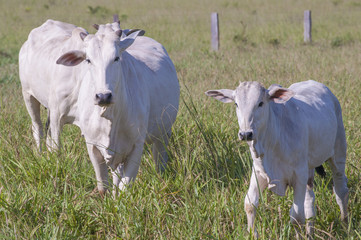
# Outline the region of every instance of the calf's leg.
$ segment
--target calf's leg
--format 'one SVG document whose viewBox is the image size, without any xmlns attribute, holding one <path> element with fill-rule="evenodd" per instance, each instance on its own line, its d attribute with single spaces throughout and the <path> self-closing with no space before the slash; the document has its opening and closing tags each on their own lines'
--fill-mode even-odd
<svg viewBox="0 0 361 240">
<path fill-rule="evenodd" d="M 333 176 L 333 190 L 336 196 L 336 201 L 340 208 L 341 214 L 341 220 L 346 221 L 347 221 L 348 211 L 347 213 L 348 197 L 349 191 L 347 185 L 347 178 L 345 174 L 345 158 L 337 156 L 337 153 L 334 158 L 329 159 L 329 164 L 331 168 Z"/>
<path fill-rule="evenodd" d="M 258 206 L 259 202 L 259 198 L 260 192 L 262 192 L 266 187 L 268 185 L 267 180 L 258 174 L 257 173 L 254 168 L 252 168 L 252 172 L 250 184 L 246 197 L 245 196 L 244 208 L 247 215 L 247 219 L 248 229 L 249 233 L 252 229 L 255 237 L 257 238 L 258 236 L 256 229 L 254 225 L 256 213 L 256 210 Z"/>
<path fill-rule="evenodd" d="M 348 214 L 347 210 L 348 200 L 349 191 L 347 185 L 347 178 L 345 174 L 345 170 L 346 156 L 347 146 L 344 127 L 343 128 L 342 118 L 340 115 L 338 121 L 339 126 L 337 130 L 337 135 L 335 143 L 334 150 L 335 154 L 328 161 L 332 171 L 333 177 L 333 189 L 336 196 L 336 201 L 340 208 L 341 214 L 341 220 L 346 221 L 348 220 Z"/>
<path fill-rule="evenodd" d="M 292 185 L 294 192 L 294 197 L 292 206 L 290 212 L 290 222 L 295 226 L 297 239 L 299 239 L 299 234 L 300 232 L 298 226 L 303 226 L 305 223 L 305 204 L 307 184 L 307 175 L 305 181 L 301 174 L 299 174 L 294 180 L 293 184 Z M 309 204 L 309 199 L 307 201 Z M 308 196 L 311 197 L 312 199 L 312 196 Z"/>
<path fill-rule="evenodd" d="M 307 183 L 305 199 L 304 205 L 305 213 L 305 218 L 307 219 L 306 230 L 307 235 L 308 239 L 312 239 L 313 237 L 314 219 L 316 215 L 314 204 L 315 202 L 315 195 L 313 191 L 314 172 L 314 168 L 309 170 L 309 175 Z"/>
</svg>

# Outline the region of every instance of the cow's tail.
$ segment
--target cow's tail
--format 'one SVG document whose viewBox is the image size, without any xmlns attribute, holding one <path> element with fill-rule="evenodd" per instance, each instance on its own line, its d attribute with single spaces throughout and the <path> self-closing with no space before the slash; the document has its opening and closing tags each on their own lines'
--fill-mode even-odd
<svg viewBox="0 0 361 240">
<path fill-rule="evenodd" d="M 321 165 L 315 168 L 317 174 L 319 174 L 323 179 L 326 175 L 326 173 L 323 166 Z"/>
</svg>

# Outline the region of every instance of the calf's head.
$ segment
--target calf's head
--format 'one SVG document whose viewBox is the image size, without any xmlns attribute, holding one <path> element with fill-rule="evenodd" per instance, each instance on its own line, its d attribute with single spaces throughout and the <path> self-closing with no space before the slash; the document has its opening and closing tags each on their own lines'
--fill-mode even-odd
<svg viewBox="0 0 361 240">
<path fill-rule="evenodd" d="M 270 104 L 276 103 L 278 104 L 282 104 L 288 101 L 294 95 L 293 91 L 278 85 L 272 85 L 269 89 L 265 89 L 259 82 L 241 82 L 239 86 L 234 90 L 225 89 L 215 90 L 208 90 L 205 94 L 218 100 L 225 103 L 229 103 L 234 102 L 236 106 L 236 111 L 240 130 L 238 134 L 240 140 L 244 140 L 249 141 L 256 140 L 258 135 L 267 125 L 270 109 Z"/>
<path fill-rule="evenodd" d="M 106 25 L 101 25 L 101 29 L 95 34 L 88 34 L 84 32 L 80 32 L 79 37 L 79 41 L 82 41 L 83 48 L 79 50 L 75 50 L 67 52 L 60 56 L 56 63 L 67 66 L 72 67 L 83 64 L 81 71 L 83 74 L 85 82 L 86 80 L 92 87 L 93 91 L 92 96 L 94 104 L 104 107 L 106 107 L 113 103 L 115 98 L 114 94 L 119 93 L 118 89 L 121 82 L 120 77 L 122 76 L 121 67 L 122 58 L 121 53 L 127 49 L 135 40 L 136 37 L 144 34 L 144 30 L 135 31 L 126 36 L 122 34 L 122 30 L 114 30 L 112 24 L 108 24 Z"/>
</svg>

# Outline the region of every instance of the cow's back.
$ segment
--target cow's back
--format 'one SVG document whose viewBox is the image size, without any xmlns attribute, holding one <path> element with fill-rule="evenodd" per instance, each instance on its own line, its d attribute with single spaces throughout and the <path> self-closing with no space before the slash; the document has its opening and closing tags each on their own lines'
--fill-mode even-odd
<svg viewBox="0 0 361 240">
<path fill-rule="evenodd" d="M 44 44 L 52 44 L 53 48 L 57 48 L 62 42 L 71 37 L 72 31 L 77 26 L 70 24 L 52 20 L 47 20 L 46 22 L 37 28 L 34 29 L 30 32 L 27 43 L 30 48 L 29 50 L 36 51 L 40 51 L 44 48 Z"/>
<path fill-rule="evenodd" d="M 310 160 L 310 167 L 315 167 L 320 165 L 326 160 L 334 155 L 334 148 L 336 143 L 336 139 L 344 136 L 344 131 L 340 104 L 334 95 L 324 84 L 311 80 L 308 81 L 292 84 L 289 89 L 293 90 L 296 94 L 291 102 L 290 107 L 292 106 L 300 115 L 294 121 L 302 121 L 307 129 L 303 130 L 308 134 L 307 142 L 308 140 L 308 153 Z M 345 141 L 343 138 L 341 141 Z"/>
<path fill-rule="evenodd" d="M 33 60 L 35 56 L 42 58 L 51 58 L 55 59 L 60 56 L 50 56 L 54 53 L 58 53 L 64 46 L 64 43 L 72 36 L 72 32 L 77 26 L 70 24 L 52 20 L 47 20 L 45 23 L 31 31 L 26 42 L 23 45 L 21 49 L 19 54 L 23 61 L 28 61 Z"/>
</svg>

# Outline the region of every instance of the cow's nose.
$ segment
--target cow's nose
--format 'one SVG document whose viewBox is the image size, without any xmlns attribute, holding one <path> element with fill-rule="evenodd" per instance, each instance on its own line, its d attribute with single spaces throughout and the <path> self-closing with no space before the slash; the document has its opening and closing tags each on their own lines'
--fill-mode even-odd
<svg viewBox="0 0 361 240">
<path fill-rule="evenodd" d="M 253 138 L 253 132 L 251 131 L 241 132 L 240 130 L 239 135 L 239 139 L 242 140 L 251 141 Z"/>
<path fill-rule="evenodd" d="M 103 106 L 108 105 L 111 103 L 112 98 L 112 94 L 110 93 L 97 93 L 95 96 L 96 104 Z"/>
</svg>

